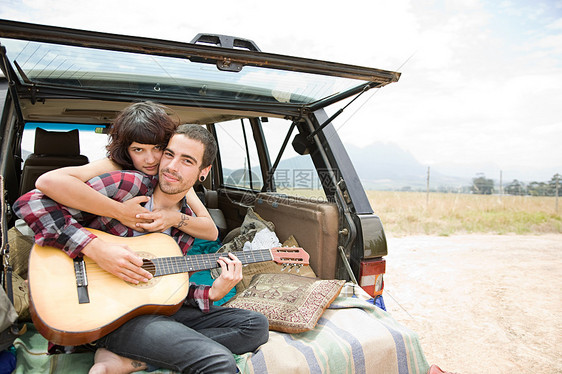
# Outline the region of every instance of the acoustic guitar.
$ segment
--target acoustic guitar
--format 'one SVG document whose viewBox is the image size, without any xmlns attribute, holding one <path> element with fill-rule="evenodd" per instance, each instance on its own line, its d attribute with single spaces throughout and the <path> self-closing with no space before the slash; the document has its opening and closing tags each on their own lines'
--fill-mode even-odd
<svg viewBox="0 0 562 374">
<path fill-rule="evenodd" d="M 143 258 L 143 268 L 154 276 L 149 282 L 136 285 L 124 281 L 101 268 L 87 256 L 73 260 L 62 250 L 47 246 L 33 245 L 29 261 L 29 276 L 30 308 L 32 320 L 40 333 L 51 342 L 61 345 L 80 345 L 96 340 L 117 328 L 130 319 L 143 314 L 155 314 L 172 315 L 180 308 L 188 292 L 189 286 L 189 272 L 193 272 L 220 267 L 216 260 L 227 253 L 218 253 L 183 256 L 177 242 L 170 236 L 158 232 L 136 237 L 119 237 L 96 230 L 88 229 L 103 240 L 107 242 L 126 245 Z M 233 252 L 244 264 L 269 261 L 295 266 L 308 265 L 309 256 L 302 248 L 279 247 L 271 249 Z"/>
</svg>

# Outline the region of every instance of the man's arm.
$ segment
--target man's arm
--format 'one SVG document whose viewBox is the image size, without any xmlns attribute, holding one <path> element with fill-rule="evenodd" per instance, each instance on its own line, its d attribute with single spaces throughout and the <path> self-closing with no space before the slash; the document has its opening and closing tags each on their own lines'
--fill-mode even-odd
<svg viewBox="0 0 562 374">
<path fill-rule="evenodd" d="M 221 267 L 221 275 L 214 281 L 212 286 L 190 284 L 189 292 L 185 301 L 186 304 L 197 307 L 204 312 L 208 312 L 209 308 L 210 302 L 220 300 L 234 287 L 243 279 L 242 270 L 242 263 L 236 256 L 229 252 L 228 257 L 219 257 L 218 262 Z"/>
<path fill-rule="evenodd" d="M 219 257 L 218 262 L 221 268 L 221 275 L 213 282 L 212 286 L 209 290 L 208 296 L 211 301 L 217 301 L 221 299 L 234 287 L 243 279 L 242 267 L 243 268 L 241 261 L 232 253 L 228 253 L 228 256 L 223 256 Z"/>
<path fill-rule="evenodd" d="M 90 258 L 95 262 L 103 269 L 110 273 L 127 282 L 137 284 L 140 282 L 147 282 L 152 278 L 152 274 L 142 268 L 143 263 L 143 259 L 135 254 L 127 245 L 106 242 L 97 237 L 83 248 L 82 253 Z"/>
<path fill-rule="evenodd" d="M 188 294 L 183 304 L 198 308 L 205 313 L 209 312 L 210 307 L 209 290 L 212 287 L 205 285 L 198 285 L 191 283 L 189 289 Z"/>
</svg>

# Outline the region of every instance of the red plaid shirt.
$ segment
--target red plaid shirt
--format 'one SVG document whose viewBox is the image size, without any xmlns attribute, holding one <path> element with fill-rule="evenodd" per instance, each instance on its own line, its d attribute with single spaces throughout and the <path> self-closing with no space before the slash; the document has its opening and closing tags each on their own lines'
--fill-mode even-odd
<svg viewBox="0 0 562 374">
<path fill-rule="evenodd" d="M 83 228 L 87 227 L 101 230 L 117 236 L 133 236 L 133 230 L 124 225 L 115 219 L 97 216 L 89 213 L 62 206 L 35 189 L 21 196 L 14 204 L 13 209 L 16 215 L 24 220 L 35 233 L 35 242 L 42 246 L 50 246 L 62 249 L 72 258 L 81 254 L 82 249 L 97 236 Z M 99 192 L 117 201 L 122 202 L 137 196 L 151 196 L 158 181 L 156 177 L 151 177 L 136 171 L 114 171 L 93 178 L 86 183 Z M 195 303 L 204 311 L 208 311 L 209 305 L 208 292 L 209 286 L 198 286 L 191 284 L 187 302 Z M 178 243 L 185 256 L 193 242 L 194 238 L 178 229 L 173 227 L 170 234 Z M 192 212 L 184 198 L 181 203 L 181 212 L 191 216 Z"/>
</svg>

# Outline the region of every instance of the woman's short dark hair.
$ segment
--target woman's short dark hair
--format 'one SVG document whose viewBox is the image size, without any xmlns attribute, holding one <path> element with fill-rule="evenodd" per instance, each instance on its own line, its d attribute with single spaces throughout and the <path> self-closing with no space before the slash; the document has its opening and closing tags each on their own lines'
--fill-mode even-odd
<svg viewBox="0 0 562 374">
<path fill-rule="evenodd" d="M 175 133 L 184 135 L 191 139 L 196 140 L 200 142 L 204 145 L 204 152 L 202 161 L 201 165 L 201 169 L 211 165 L 215 158 L 217 153 L 217 145 L 216 141 L 213 136 L 205 127 L 201 125 L 189 124 L 182 124 L 177 127 Z"/>
<path fill-rule="evenodd" d="M 147 101 L 132 104 L 119 113 L 109 131 L 109 144 L 106 146 L 108 158 L 120 165 L 124 169 L 135 169 L 128 152 L 129 146 L 134 142 L 145 144 L 161 145 L 163 150 L 168 143 L 171 136 L 173 135 L 177 125 L 166 112 L 166 108 L 159 104 Z"/>
</svg>

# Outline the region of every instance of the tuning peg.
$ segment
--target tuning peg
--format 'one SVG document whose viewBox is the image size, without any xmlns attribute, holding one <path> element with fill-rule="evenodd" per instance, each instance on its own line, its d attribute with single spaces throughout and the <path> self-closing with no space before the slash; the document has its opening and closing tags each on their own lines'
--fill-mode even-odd
<svg viewBox="0 0 562 374">
<path fill-rule="evenodd" d="M 281 269 L 281 271 L 283 271 L 287 268 L 287 264 L 286 263 L 284 264 L 283 265 Z"/>
</svg>

